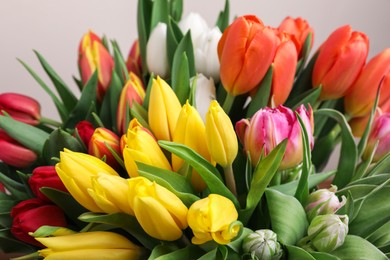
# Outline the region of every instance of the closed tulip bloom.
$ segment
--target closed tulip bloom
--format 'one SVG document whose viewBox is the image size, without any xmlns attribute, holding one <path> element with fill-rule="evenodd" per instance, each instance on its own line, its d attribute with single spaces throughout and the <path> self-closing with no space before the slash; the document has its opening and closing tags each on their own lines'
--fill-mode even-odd
<svg viewBox="0 0 390 260">
<path fill-rule="evenodd" d="M 140 52 L 139 43 L 138 39 L 134 41 L 131 48 L 126 61 L 126 66 L 128 71 L 133 73 L 139 77 L 142 77 L 142 69 L 141 56 Z"/>
<path fill-rule="evenodd" d="M 3 110 L 14 119 L 21 122 L 31 125 L 38 125 L 41 117 L 40 112 L 40 104 L 34 99 L 28 96 L 23 95 L 15 93 L 2 93 L 0 96 L 0 115 L 3 115 L 2 109 Z"/>
<path fill-rule="evenodd" d="M 279 30 L 289 33 L 295 45 L 297 50 L 298 56 L 300 59 L 302 56 L 302 48 L 309 34 L 310 32 L 312 36 L 310 44 L 310 50 L 313 45 L 314 37 L 314 31 L 313 29 L 306 20 L 300 17 L 294 18 L 287 16 L 282 22 L 279 26 Z"/>
<path fill-rule="evenodd" d="M 173 137 L 173 142 L 183 144 L 191 148 L 200 155 L 207 160 L 211 162 L 211 157 L 209 151 L 207 147 L 206 138 L 206 132 L 205 125 L 202 119 L 196 109 L 190 105 L 187 100 L 187 103 L 183 107 L 180 113 L 175 131 Z M 200 192 L 206 188 L 206 184 L 196 171 L 192 171 L 192 183 L 196 190 Z M 174 171 L 178 171 L 182 167 L 184 160 L 180 158 L 173 154 L 172 157 L 172 167 Z"/>
<path fill-rule="evenodd" d="M 173 133 L 176 127 L 177 120 L 181 109 L 181 105 L 176 95 L 172 89 L 164 80 L 157 76 L 157 79 L 153 79 L 152 87 L 150 93 L 150 97 L 148 113 L 149 125 L 153 133 L 158 140 L 165 140 L 172 141 Z"/>
<path fill-rule="evenodd" d="M 89 122 L 85 120 L 83 120 L 76 124 L 75 129 L 76 132 L 77 130 L 77 135 L 79 136 L 81 140 L 87 148 L 88 148 L 90 140 L 95 130 L 94 126 Z M 76 133 L 74 133 L 74 136 L 76 136 Z"/>
<path fill-rule="evenodd" d="M 349 25 L 346 25 L 335 30 L 322 45 L 319 50 L 319 53 L 314 65 L 312 77 L 313 88 L 322 85 L 322 90 L 320 96 L 321 100 L 336 99 L 343 97 L 357 78 L 363 67 L 367 57 L 369 45 L 369 41 L 367 36 L 361 32 L 353 31 Z"/>
<path fill-rule="evenodd" d="M 130 207 L 134 210 L 135 216 L 145 232 L 151 236 L 160 240 L 173 241 L 179 239 L 182 235 L 182 230 L 188 226 L 187 221 L 187 215 L 188 209 L 178 197 L 165 188 L 143 177 L 128 178 L 129 192 L 129 201 Z"/>
<path fill-rule="evenodd" d="M 171 167 L 167 159 L 162 151 L 153 135 L 145 128 L 140 125 L 136 119 L 133 119 L 130 124 L 127 134 L 127 143 L 123 151 L 124 162 L 127 172 L 130 177 L 138 176 L 138 168 L 135 162 L 139 162 L 157 167 L 169 170 L 171 170 Z"/>
<path fill-rule="evenodd" d="M 169 73 L 169 69 L 167 49 L 166 43 L 167 24 L 159 22 L 156 26 L 151 32 L 147 43 L 146 50 L 146 55 L 147 65 L 149 72 L 159 76 L 163 78 L 167 77 Z"/>
<path fill-rule="evenodd" d="M 95 128 L 95 130 L 90 140 L 88 149 L 88 153 L 100 159 L 104 157 L 106 158 L 106 163 L 117 170 L 120 166 L 119 164 L 107 146 L 111 147 L 111 149 L 115 151 L 118 155 L 121 155 L 120 147 L 119 146 L 119 142 L 120 138 L 116 134 L 110 130 L 102 127 Z"/>
<path fill-rule="evenodd" d="M 215 84 L 213 78 L 208 78 L 206 77 L 202 74 L 198 74 L 196 77 L 196 82 L 195 99 L 196 109 L 199 113 L 204 122 L 205 122 L 206 114 L 208 110 L 211 101 L 216 99 L 216 89 Z M 191 78 L 191 86 L 194 79 L 195 78 Z"/>
<path fill-rule="evenodd" d="M 205 32 L 209 31 L 209 27 L 207 23 L 203 17 L 198 13 L 191 12 L 178 23 L 179 27 L 184 35 L 185 34 L 190 30 L 191 32 L 191 36 L 194 49 L 198 48 L 196 47 L 201 47 L 203 41 L 200 39 L 205 33 Z"/>
<path fill-rule="evenodd" d="M 124 212 L 134 216 L 134 212 L 130 207 L 128 203 L 128 187 L 127 180 L 119 176 L 110 175 L 108 174 L 100 173 L 97 175 L 92 177 L 92 188 L 87 190 L 89 194 L 102 211 L 106 213 L 113 213 Z"/>
<path fill-rule="evenodd" d="M 256 112 L 254 116 L 250 120 L 246 119 L 242 119 L 236 123 L 236 131 L 239 139 L 243 146 L 246 153 L 248 152 L 253 165 L 256 166 L 260 157 L 262 152 L 266 156 L 281 142 L 285 139 L 288 139 L 287 147 L 279 169 L 285 169 L 297 166 L 303 160 L 303 150 L 302 135 L 298 119 L 292 110 L 283 106 L 272 109 L 267 107 Z M 296 111 L 302 119 L 309 136 L 309 140 L 311 148 L 314 146 L 313 129 L 313 114 L 310 106 L 308 111 L 302 104 Z"/>
<path fill-rule="evenodd" d="M 229 199 L 217 194 L 210 194 L 208 197 L 194 202 L 189 209 L 187 218 L 189 227 L 192 229 L 194 236 L 192 239 L 192 244 L 203 244 L 209 241 L 213 240 L 219 244 L 227 244 L 236 237 L 240 230 L 240 226 L 233 223 L 237 221 L 238 215 L 237 211 L 233 204 Z"/>
<path fill-rule="evenodd" d="M 97 99 L 101 102 L 106 91 L 110 84 L 112 71 L 114 67 L 114 61 L 107 49 L 105 48 L 100 39 L 100 38 L 91 32 L 90 32 L 82 37 L 79 49 L 79 68 L 81 75 L 82 84 L 86 84 L 87 82 L 95 71 L 96 69 L 98 72 L 98 80 Z"/>
<path fill-rule="evenodd" d="M 232 164 L 237 155 L 238 150 L 238 146 L 237 137 L 234 131 L 234 128 L 231 121 L 229 117 L 220 106 L 218 102 L 215 100 L 210 103 L 210 106 L 208 112 L 206 115 L 206 134 L 207 146 L 209 150 L 213 160 L 215 161 L 223 167 L 227 167 L 227 166 Z"/>
<path fill-rule="evenodd" d="M 93 212 L 103 212 L 101 210 L 90 196 L 87 190 L 92 188 L 92 177 L 98 175 L 98 173 L 105 173 L 111 175 L 118 176 L 117 172 L 107 164 L 101 160 L 91 155 L 77 152 L 73 152 L 65 148 L 64 151 L 60 152 L 60 162 L 56 164 L 56 171 L 62 181 L 69 192 L 77 202 L 87 209 Z"/>
<path fill-rule="evenodd" d="M 123 236 L 113 232 L 101 231 L 92 231 L 90 232 L 85 232 L 61 236 L 45 237 L 37 237 L 36 240 L 43 244 L 46 248 L 38 251 L 40 256 L 47 260 L 54 259 L 121 259 L 125 260 L 130 259 L 140 259 L 142 255 L 142 249 Z"/>
<path fill-rule="evenodd" d="M 249 92 L 258 85 L 265 75 L 274 57 L 276 49 L 276 37 L 272 30 L 264 27 L 263 22 L 255 16 L 248 15 L 239 17 L 225 30 L 218 44 L 218 54 L 220 62 L 220 71 L 221 81 L 227 92 L 234 96 Z"/>
<path fill-rule="evenodd" d="M 120 133 L 125 133 L 127 129 L 128 125 L 126 125 L 126 121 L 128 110 L 133 107 L 133 102 L 137 102 L 138 104 L 142 105 L 143 101 L 145 97 L 145 92 L 144 87 L 142 82 L 138 76 L 131 71 L 129 79 L 123 88 L 120 96 L 117 113 L 117 128 Z"/>
<path fill-rule="evenodd" d="M 378 144 L 374 154 L 373 162 L 377 162 L 382 158 L 389 153 L 390 149 L 390 113 L 386 113 L 376 118 L 372 126 L 367 143 L 367 145 L 362 157 L 366 161 L 372 153 L 377 142 Z"/>
<path fill-rule="evenodd" d="M 380 107 L 385 107 L 390 106 L 390 48 L 383 51 L 371 59 L 363 69 L 358 78 L 344 98 L 345 109 L 348 114 L 354 117 L 361 117 L 369 114 L 373 107 L 379 85 L 381 85 L 380 94 L 378 105 Z"/>
<path fill-rule="evenodd" d="M 15 140 L 9 136 L 6 132 L 0 129 L 0 160 L 9 165 L 19 168 L 26 168 L 31 165 L 36 161 L 38 157 L 36 153 L 23 146 Z"/>
</svg>

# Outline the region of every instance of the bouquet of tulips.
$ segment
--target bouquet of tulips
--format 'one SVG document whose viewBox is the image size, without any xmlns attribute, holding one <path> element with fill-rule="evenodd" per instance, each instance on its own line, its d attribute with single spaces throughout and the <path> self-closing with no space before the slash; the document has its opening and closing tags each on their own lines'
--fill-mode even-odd
<svg viewBox="0 0 390 260">
<path fill-rule="evenodd" d="M 183 0 L 139 0 L 138 5 L 138 35 L 127 57 L 123 56 L 117 42 L 89 31 L 81 39 L 78 52 L 79 79 L 74 78 L 81 94 L 74 94 L 41 54 L 35 52 L 51 83 L 47 83 L 25 63 L 21 63 L 53 100 L 60 118 L 59 122 L 41 115 L 39 102 L 30 97 L 15 93 L 0 93 L 0 249 L 6 253 L 17 253 L 20 259 L 311 259 L 388 259 L 390 252 L 390 48 L 367 60 L 369 41 L 364 33 L 355 31 L 348 25 L 336 29 L 315 52 L 310 53 L 315 33 L 305 19 L 288 17 L 276 28 L 266 26 L 257 16 L 245 15 L 229 21 L 229 1 L 221 10 L 214 27 L 210 27 L 198 13 L 182 17 Z M 329 171 L 324 170 L 336 145 L 341 146 L 338 164 Z"/>
</svg>

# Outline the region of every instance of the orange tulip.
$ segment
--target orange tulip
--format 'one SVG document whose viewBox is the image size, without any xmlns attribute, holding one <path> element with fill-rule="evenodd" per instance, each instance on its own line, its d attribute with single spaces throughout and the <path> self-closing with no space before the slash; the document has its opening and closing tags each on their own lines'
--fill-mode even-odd
<svg viewBox="0 0 390 260">
<path fill-rule="evenodd" d="M 345 97 L 344 101 L 346 113 L 354 117 L 361 117 L 369 114 L 373 106 L 379 85 L 381 84 L 380 95 L 378 106 L 386 110 L 390 105 L 390 48 L 383 51 L 370 60 L 362 71 L 357 80 L 353 85 Z"/>
<path fill-rule="evenodd" d="M 264 27 L 263 22 L 255 16 L 248 15 L 237 18 L 224 32 L 218 44 L 218 54 L 220 62 L 220 73 L 222 83 L 227 92 L 234 96 L 249 92 L 258 85 L 266 73 L 274 57 L 276 49 L 276 37 L 272 30 Z"/>
<path fill-rule="evenodd" d="M 368 53 L 369 43 L 368 37 L 364 34 L 360 32 L 352 31 L 352 28 L 348 24 L 335 30 L 322 45 L 319 50 L 319 53 L 313 69 L 312 79 L 312 83 L 314 87 L 322 86 L 322 91 L 319 97 L 323 100 L 332 99 L 337 99 L 344 96 L 347 92 L 360 73 L 365 62 Z"/>
</svg>

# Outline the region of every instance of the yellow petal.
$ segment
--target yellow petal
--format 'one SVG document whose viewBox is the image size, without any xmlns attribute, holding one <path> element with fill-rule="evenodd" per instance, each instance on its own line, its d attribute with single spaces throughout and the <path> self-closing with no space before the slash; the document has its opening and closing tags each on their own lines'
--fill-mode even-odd
<svg viewBox="0 0 390 260">
<path fill-rule="evenodd" d="M 79 260 L 93 259 L 118 260 L 126 260 L 139 259 L 141 258 L 141 254 L 140 250 L 122 249 L 79 249 L 75 250 L 60 252 L 54 252 L 49 254 L 44 260 L 62 260 L 66 259 Z M 41 252 L 46 249 L 40 251 L 42 256 L 46 253 Z"/>
</svg>

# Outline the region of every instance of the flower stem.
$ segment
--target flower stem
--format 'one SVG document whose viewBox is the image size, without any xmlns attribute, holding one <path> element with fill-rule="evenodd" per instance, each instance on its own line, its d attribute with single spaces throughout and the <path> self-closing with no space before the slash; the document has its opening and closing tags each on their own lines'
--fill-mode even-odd
<svg viewBox="0 0 390 260">
<path fill-rule="evenodd" d="M 41 117 L 40 119 L 40 123 L 50 125 L 55 127 L 59 127 L 63 124 L 62 123 L 52 119 L 44 117 Z"/>
<path fill-rule="evenodd" d="M 234 101 L 235 97 L 236 96 L 233 96 L 228 93 L 227 94 L 222 107 L 226 114 L 229 114 L 230 111 Z"/>
<path fill-rule="evenodd" d="M 232 165 L 231 164 L 223 168 L 226 182 L 226 184 L 228 188 L 233 194 L 233 195 L 237 196 L 236 185 L 234 177 Z"/>
</svg>

